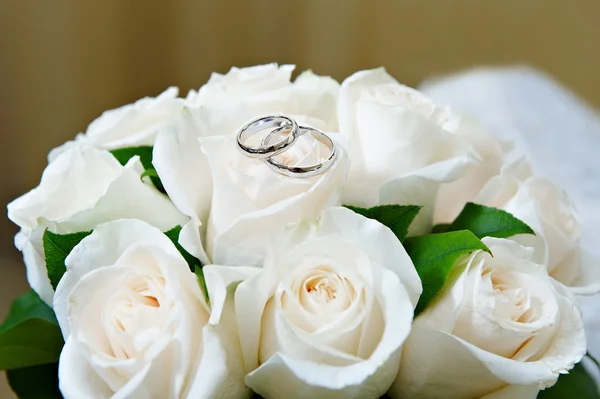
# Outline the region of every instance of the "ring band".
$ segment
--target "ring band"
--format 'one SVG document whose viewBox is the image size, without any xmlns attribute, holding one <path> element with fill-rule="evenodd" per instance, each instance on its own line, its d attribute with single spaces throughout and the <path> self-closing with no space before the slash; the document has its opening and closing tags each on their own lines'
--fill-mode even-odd
<svg viewBox="0 0 600 399">
<path fill-rule="evenodd" d="M 276 115 L 274 116 L 268 116 L 257 119 L 250 122 L 240 129 L 237 136 L 237 141 L 238 149 L 245 155 L 251 158 L 260 159 L 266 159 L 277 155 L 283 152 L 296 142 L 299 136 L 299 128 L 296 121 L 284 116 Z M 290 130 L 289 134 L 279 141 L 271 145 L 265 145 L 266 142 L 263 138 L 261 146 L 256 147 L 248 146 L 243 144 L 252 136 L 260 131 L 274 127 L 274 131 L 269 133 L 268 137 L 274 132 L 280 132 L 283 130 Z"/>
<path fill-rule="evenodd" d="M 263 160 L 271 169 L 283 175 L 290 177 L 299 177 L 306 178 L 315 176 L 326 172 L 337 160 L 339 153 L 335 143 L 331 138 L 321 131 L 311 127 L 303 126 L 299 126 L 299 132 L 298 137 L 306 133 L 310 133 L 314 139 L 326 146 L 331 152 L 331 153 L 327 159 L 319 163 L 306 166 L 289 166 L 275 160 L 271 156 Z M 280 129 L 275 129 L 263 138 L 261 145 L 268 143 L 269 138 L 280 131 Z"/>
</svg>

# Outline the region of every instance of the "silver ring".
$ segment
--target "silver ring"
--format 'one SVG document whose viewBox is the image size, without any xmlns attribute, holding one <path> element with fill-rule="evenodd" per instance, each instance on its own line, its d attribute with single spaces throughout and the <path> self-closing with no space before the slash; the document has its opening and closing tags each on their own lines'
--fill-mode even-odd
<svg viewBox="0 0 600 399">
<path fill-rule="evenodd" d="M 299 126 L 299 136 L 309 133 L 318 141 L 327 147 L 332 152 L 327 159 L 319 163 L 306 166 L 289 166 L 279 162 L 270 157 L 263 160 L 271 169 L 283 175 L 290 177 L 297 177 L 308 178 L 325 173 L 336 161 L 339 155 L 339 152 L 335 143 L 331 138 L 321 131 L 311 127 L 303 126 Z M 270 137 L 275 134 L 279 133 L 280 129 L 275 129 L 262 139 L 261 145 L 267 144 Z"/>
<path fill-rule="evenodd" d="M 245 155 L 251 158 L 264 159 L 277 155 L 287 150 L 299 138 L 299 128 L 297 122 L 290 118 L 278 115 L 272 115 L 253 120 L 240 129 L 237 136 L 237 145 L 239 150 Z M 265 145 L 266 142 L 263 138 L 261 146 L 256 147 L 248 146 L 244 144 L 251 136 L 261 131 L 270 128 L 274 128 L 277 133 L 287 129 L 291 132 L 282 139 L 271 145 Z"/>
</svg>

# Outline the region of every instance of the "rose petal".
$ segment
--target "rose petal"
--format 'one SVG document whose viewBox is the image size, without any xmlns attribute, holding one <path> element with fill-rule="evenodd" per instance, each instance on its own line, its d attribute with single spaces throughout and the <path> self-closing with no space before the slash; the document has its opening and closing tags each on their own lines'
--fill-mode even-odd
<svg viewBox="0 0 600 399">
<path fill-rule="evenodd" d="M 67 339 L 61 353 L 59 364 L 59 375 L 58 375 L 60 391 L 65 398 L 80 398 L 91 397 L 110 398 L 113 393 L 109 388 L 105 382 L 101 380 L 97 374 L 90 366 L 88 361 L 81 353 L 76 346 L 72 339 Z"/>
<path fill-rule="evenodd" d="M 243 332 L 240 336 L 241 347 L 246 371 L 250 372 L 258 367 L 259 351 L 259 344 L 261 337 L 261 321 L 263 312 L 267 302 L 274 292 L 276 285 L 276 277 L 275 273 L 266 273 L 258 273 L 239 284 L 235 292 L 235 311 L 238 328 Z"/>
<path fill-rule="evenodd" d="M 211 307 L 211 317 L 208 323 L 213 326 L 220 323 L 219 317 L 224 310 L 225 302 L 227 298 L 227 291 L 231 284 L 238 283 L 256 275 L 260 272 L 259 268 L 239 266 L 234 267 L 211 265 L 207 265 L 203 267 L 203 272 L 209 295 Z"/>
<path fill-rule="evenodd" d="M 178 92 L 177 87 L 170 87 L 158 96 L 154 98 L 150 97 L 143 98 L 131 104 L 105 112 L 88 126 L 85 136 L 98 148 L 111 149 L 149 145 L 153 145 L 155 139 L 161 125 L 176 115 L 178 110 L 183 106 L 182 100 L 177 98 Z"/>
<path fill-rule="evenodd" d="M 44 229 L 39 228 L 29 232 L 22 230 L 15 236 L 15 246 L 23 253 L 23 257 L 26 268 L 27 279 L 29 284 L 46 304 L 52 307 L 54 293 L 48 275 L 46 265 L 42 240 Z"/>
<path fill-rule="evenodd" d="M 441 186 L 434 217 L 435 223 L 451 223 L 458 215 L 467 202 L 472 202 L 479 192 L 491 178 L 500 173 L 504 155 L 501 144 L 495 137 L 488 133 L 472 119 L 457 115 L 449 111 L 448 113 L 451 119 L 450 123 L 445 123 L 446 130 L 450 131 L 458 137 L 467 139 L 472 146 L 480 161 L 469 165 L 457 180 Z"/>
<path fill-rule="evenodd" d="M 436 200 L 441 183 L 453 181 L 458 178 L 466 168 L 476 164 L 476 160 L 471 154 L 457 157 L 430 165 L 422 169 L 416 170 L 405 175 L 385 182 L 379 187 L 379 195 L 378 204 L 398 204 L 421 205 L 421 209 L 409 228 L 409 235 L 425 234 L 431 231 Z"/>
<path fill-rule="evenodd" d="M 193 398 L 205 397 L 210 398 L 223 398 L 227 397 L 238 398 L 250 397 L 251 393 L 243 382 L 246 371 L 244 366 L 234 308 L 233 293 L 230 286 L 257 273 L 260 269 L 244 267 L 228 267 L 208 265 L 203 268 L 210 295 L 212 310 L 210 318 L 213 323 L 218 322 L 218 325 L 208 325 L 203 328 L 202 358 L 193 378 L 193 383 L 188 392 L 186 397 Z"/>
<path fill-rule="evenodd" d="M 524 386 L 520 385 L 508 385 L 492 393 L 485 395 L 480 399 L 535 399 L 539 393 L 539 389 L 537 385 Z"/>
<path fill-rule="evenodd" d="M 98 200 L 106 193 L 110 186 L 121 173 L 122 168 L 116 159 L 108 152 L 82 147 L 77 147 L 62 154 L 44 170 L 39 186 L 28 193 L 8 204 L 8 218 L 22 228 L 33 229 L 38 225 L 38 220 L 42 218 L 52 221 L 59 221 L 66 220 L 78 212 L 93 207 Z"/>
<path fill-rule="evenodd" d="M 202 152 L 198 139 L 201 135 L 201 131 L 194 122 L 188 108 L 184 108 L 181 113 L 181 117 L 173 123 L 162 128 L 156 139 L 153 154 L 153 163 L 169 197 L 180 211 L 191 218 L 191 224 L 184 226 L 185 234 L 182 230 L 184 248 L 208 264 L 208 259 L 202 247 L 199 233 L 192 231 L 194 227 L 198 229 L 207 223 L 212 194 L 212 178 L 206 157 Z"/>
<path fill-rule="evenodd" d="M 428 328 L 413 325 L 412 331 L 404 345 L 401 364 L 398 376 L 388 393 L 391 398 L 415 397 L 436 399 L 442 397 L 450 399 L 455 398 L 479 397 L 502 388 L 506 383 L 489 371 L 481 360 L 468 349 L 468 344 L 455 337 L 443 332 Z M 482 351 L 474 347 L 473 351 Z"/>
<path fill-rule="evenodd" d="M 592 295 L 600 292 L 600 260 L 584 248 L 580 248 L 579 251 L 578 277 L 573 282 L 570 286 L 573 293 L 581 295 Z M 574 267 L 576 265 L 570 265 L 570 267 Z"/>
<path fill-rule="evenodd" d="M 126 218 L 142 220 L 164 231 L 170 230 L 173 226 L 186 224 L 189 218 L 179 212 L 170 200 L 153 187 L 142 182 L 140 178 L 143 168 L 138 157 L 134 157 L 122 168 L 122 174 L 111 183 L 105 195 L 99 198 L 92 208 L 73 215 L 67 220 L 58 220 L 61 224 L 57 226 L 57 232 L 66 233 L 91 230 L 97 225 L 108 221 Z"/>
</svg>

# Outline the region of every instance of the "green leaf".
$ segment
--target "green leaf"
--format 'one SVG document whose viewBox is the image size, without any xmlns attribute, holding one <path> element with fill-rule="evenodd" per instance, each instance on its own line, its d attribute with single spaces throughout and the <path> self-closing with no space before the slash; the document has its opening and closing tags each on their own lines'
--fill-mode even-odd
<svg viewBox="0 0 600 399">
<path fill-rule="evenodd" d="M 0 327 L 0 334 L 14 327 L 28 319 L 35 318 L 42 319 L 54 324 L 58 325 L 55 315 L 52 309 L 42 301 L 35 291 L 32 290 L 16 298 L 12 303 L 10 311 L 6 318 Z"/>
<path fill-rule="evenodd" d="M 447 232 L 450 225 L 451 224 L 445 223 L 441 223 L 443 224 L 438 224 L 433 227 L 432 229 L 432 233 L 442 233 Z"/>
<path fill-rule="evenodd" d="M 407 238 L 403 244 L 413 262 L 423 284 L 423 292 L 416 307 L 415 316 L 424 310 L 427 305 L 431 302 L 442 288 L 448 277 L 451 269 L 459 257 L 477 250 L 483 250 L 490 253 L 489 249 L 474 235 L 469 230 L 458 231 Z"/>
<path fill-rule="evenodd" d="M 13 302 L 9 314 L 0 328 L 0 369 L 4 370 L 57 362 L 64 343 L 63 337 L 53 312 L 51 308 L 42 301 L 33 290 L 19 297 Z"/>
<path fill-rule="evenodd" d="M 92 231 L 67 234 L 62 235 L 53 233 L 48 230 L 46 230 L 43 237 L 43 243 L 47 273 L 53 288 L 55 290 L 60 280 L 66 271 L 65 260 L 66 258 L 72 250 L 79 242 L 92 233 Z"/>
<path fill-rule="evenodd" d="M 202 267 L 198 265 L 195 268 L 194 272 L 198 278 L 199 283 L 202 291 L 205 297 L 206 302 L 210 304 L 209 298 L 208 291 Z"/>
<path fill-rule="evenodd" d="M 140 175 L 140 179 L 142 179 L 145 177 L 158 177 L 158 174 L 156 170 L 154 169 L 147 169 Z"/>
<path fill-rule="evenodd" d="M 144 169 L 153 169 L 154 167 L 152 163 L 153 155 L 153 146 L 139 146 L 137 147 L 130 147 L 115 149 L 110 151 L 114 157 L 118 160 L 121 165 L 125 166 L 130 159 L 135 156 L 139 156 Z"/>
<path fill-rule="evenodd" d="M 588 399 L 600 399 L 600 392 L 594 380 L 586 370 L 582 363 L 578 363 L 568 374 L 562 375 L 559 378 L 557 383 L 552 387 L 542 391 L 540 391 L 537 397 L 539 399 L 563 399 L 567 398 Z"/>
<path fill-rule="evenodd" d="M 448 231 L 467 230 L 472 232 L 479 238 L 488 237 L 507 238 L 519 234 L 535 234 L 533 230 L 526 224 L 509 213 L 505 211 L 495 208 L 472 203 L 467 203 L 457 218 L 449 226 Z"/>
<path fill-rule="evenodd" d="M 173 243 L 189 265 L 191 271 L 195 273 L 196 266 L 202 267 L 202 264 L 200 260 L 192 255 L 188 252 L 180 245 L 179 241 L 179 235 L 182 229 L 182 227 L 178 225 L 164 233 Z"/>
<path fill-rule="evenodd" d="M 161 181 L 152 163 L 153 157 L 153 146 L 139 146 L 137 147 L 130 147 L 115 149 L 110 151 L 115 158 L 124 166 L 133 156 L 140 156 L 140 161 L 145 170 L 141 177 L 149 176 L 154 186 L 162 193 L 166 193 Z"/>
<path fill-rule="evenodd" d="M 193 272 L 198 276 L 201 288 L 208 304 L 209 298 L 207 289 L 202 270 L 202 262 L 197 258 L 192 255 L 181 246 L 179 242 L 179 235 L 181 231 L 182 227 L 178 225 L 164 233 L 170 239 L 181 254 L 187 262 L 190 269 Z"/>
<path fill-rule="evenodd" d="M 62 399 L 63 397 L 59 391 L 58 382 L 58 363 L 47 364 L 21 368 L 7 371 L 6 375 L 11 388 L 19 399 Z"/>
<path fill-rule="evenodd" d="M 364 216 L 378 221 L 391 229 L 401 242 L 404 240 L 407 234 L 410 225 L 420 210 L 421 206 L 411 205 L 383 205 L 370 208 L 364 208 L 349 206 L 346 205 L 346 207 Z"/>
</svg>

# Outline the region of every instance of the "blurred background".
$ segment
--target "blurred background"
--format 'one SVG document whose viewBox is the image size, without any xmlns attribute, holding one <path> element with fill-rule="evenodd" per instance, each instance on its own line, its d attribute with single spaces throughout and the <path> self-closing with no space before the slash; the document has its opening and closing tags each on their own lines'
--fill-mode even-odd
<svg viewBox="0 0 600 399">
<path fill-rule="evenodd" d="M 0 172 L 2 209 L 6 203 L 37 185 L 49 150 L 85 130 L 88 124 L 104 110 L 126 104 L 144 96 L 155 96 L 171 85 L 179 86 L 181 95 L 202 85 L 213 71 L 225 73 L 231 66 L 244 66 L 272 62 L 297 64 L 299 70 L 310 68 L 319 74 L 330 75 L 339 80 L 358 70 L 384 65 L 400 82 L 414 86 L 425 78 L 478 66 L 526 64 L 535 67 L 551 75 L 593 105 L 600 106 L 600 22 L 600 0 L 509 0 L 499 1 L 463 0 L 389 0 L 369 1 L 347 0 L 283 1 L 184 1 L 169 2 L 154 0 L 54 1 L 0 0 Z M 12 298 L 28 289 L 20 256 L 11 242 L 17 229 L 4 216 L 0 221 L 0 255 L 2 271 L 0 282 L 0 317 L 4 317 Z M 0 377 L 0 398 L 12 397 Z"/>
</svg>

